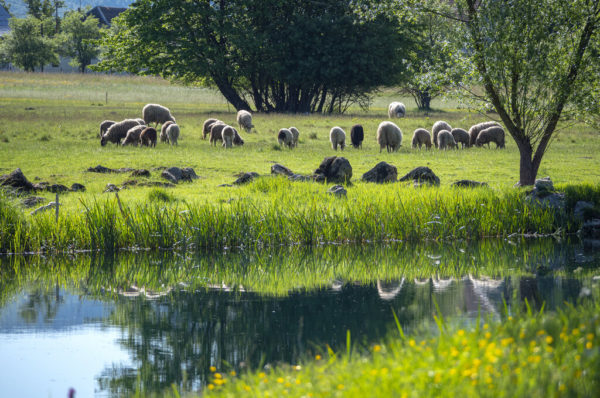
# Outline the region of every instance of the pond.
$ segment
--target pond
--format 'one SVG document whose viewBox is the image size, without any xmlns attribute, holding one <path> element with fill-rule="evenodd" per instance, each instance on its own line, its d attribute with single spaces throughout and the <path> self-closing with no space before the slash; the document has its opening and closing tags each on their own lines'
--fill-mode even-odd
<svg viewBox="0 0 600 398">
<path fill-rule="evenodd" d="M 66 396 L 69 388 L 75 388 L 78 396 L 122 396 L 139 391 L 159 393 L 174 384 L 185 390 L 201 391 L 208 378 L 210 367 L 240 372 L 248 368 L 298 363 L 328 349 L 345 350 L 348 330 L 355 347 L 367 347 L 383 341 L 391 333 L 397 333 L 393 313 L 397 315 L 405 333 L 412 334 L 428 329 L 435 331 L 434 315 L 442 315 L 446 322 L 473 324 L 478 318 L 502 321 L 505 307 L 509 312 L 526 301 L 534 310 L 555 310 L 567 302 L 576 304 L 591 295 L 591 286 L 598 281 L 599 254 L 588 253 L 578 244 L 541 239 L 529 242 L 492 241 L 475 244 L 442 245 L 334 246 L 239 252 L 188 254 L 127 252 L 105 257 L 84 253 L 68 257 L 10 257 L 2 258 L 0 288 L 0 385 L 5 396 Z"/>
</svg>

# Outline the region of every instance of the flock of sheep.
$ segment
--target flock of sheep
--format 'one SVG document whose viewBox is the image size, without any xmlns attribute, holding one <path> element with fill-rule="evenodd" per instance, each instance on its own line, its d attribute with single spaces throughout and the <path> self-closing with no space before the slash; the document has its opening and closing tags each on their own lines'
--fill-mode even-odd
<svg viewBox="0 0 600 398">
<path fill-rule="evenodd" d="M 180 133 L 180 129 L 168 108 L 157 104 L 147 104 L 142 111 L 143 118 L 133 119 L 126 119 L 120 122 L 106 120 L 100 124 L 101 145 L 104 146 L 108 142 L 125 145 L 157 146 L 157 125 L 161 124 L 160 140 L 176 146 Z M 472 126 L 469 131 L 459 128 L 452 128 L 446 121 L 436 121 L 430 132 L 424 128 L 419 128 L 414 131 L 412 139 L 412 147 L 421 149 L 423 145 L 428 149 L 434 146 L 440 149 L 458 148 L 459 142 L 462 148 L 495 143 L 497 148 L 505 148 L 505 132 L 497 122 L 485 122 Z M 217 119 L 210 118 L 204 121 L 202 139 L 209 137 L 210 144 L 215 145 L 219 140 L 225 148 L 243 145 L 244 141 L 235 128 Z M 402 144 L 403 134 L 399 127 L 391 121 L 383 121 L 378 125 L 377 138 L 381 152 L 384 148 L 389 152 L 397 151 Z M 297 146 L 300 133 L 296 127 L 280 128 L 277 137 L 278 143 L 291 149 Z M 346 133 L 340 126 L 331 128 L 329 135 L 332 148 L 344 150 L 346 143 Z M 253 129 L 252 116 L 248 111 L 242 110 L 237 113 L 237 124 L 248 133 Z M 351 144 L 356 148 L 361 148 L 364 137 L 364 128 L 359 124 L 351 126 Z M 393 118 L 403 118 L 406 113 L 405 105 L 399 102 L 392 102 L 388 108 L 388 117 Z M 148 125 L 155 123 L 154 128 Z"/>
</svg>

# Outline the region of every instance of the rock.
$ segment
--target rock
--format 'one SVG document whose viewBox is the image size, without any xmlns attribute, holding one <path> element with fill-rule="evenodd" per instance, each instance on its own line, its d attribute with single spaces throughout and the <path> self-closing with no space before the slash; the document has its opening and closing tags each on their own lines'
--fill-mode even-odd
<svg viewBox="0 0 600 398">
<path fill-rule="evenodd" d="M 466 187 L 470 188 L 481 187 L 488 187 L 488 184 L 484 182 L 480 182 L 471 180 L 460 180 L 451 184 L 451 186 L 460 187 Z"/>
<path fill-rule="evenodd" d="M 553 184 L 549 176 L 548 176 L 541 179 L 536 179 L 534 185 L 534 190 L 537 190 L 538 193 L 546 192 L 550 193 L 555 191 Z"/>
<path fill-rule="evenodd" d="M 5 187 L 9 187 L 14 188 L 18 192 L 25 191 L 29 192 L 35 189 L 32 183 L 25 177 L 20 168 L 17 168 L 9 174 L 0 176 L 0 186 L 4 188 Z"/>
<path fill-rule="evenodd" d="M 33 184 L 33 186 L 35 189 L 36 190 L 46 190 L 47 188 L 50 184 L 49 182 L 41 182 Z"/>
<path fill-rule="evenodd" d="M 343 157 L 331 156 L 333 157 L 327 157 L 323 160 L 318 169 L 315 170 L 315 181 L 318 181 L 318 176 L 322 176 L 322 178 L 328 182 L 349 183 L 352 176 L 352 168 L 348 160 Z"/>
<path fill-rule="evenodd" d="M 138 184 L 138 186 L 144 187 L 145 186 L 156 187 L 171 188 L 176 186 L 175 184 L 166 182 L 153 181 L 149 181 L 147 182 L 143 182 Z"/>
<path fill-rule="evenodd" d="M 161 173 L 162 177 L 176 184 L 180 181 L 186 181 L 190 182 L 194 179 L 199 178 L 195 172 L 192 168 L 183 168 L 183 169 L 176 167 L 170 167 L 166 169 Z"/>
<path fill-rule="evenodd" d="M 69 191 L 69 188 L 64 185 L 60 184 L 53 184 L 48 186 L 47 185 L 46 190 L 49 192 L 56 193 L 60 193 L 64 192 Z"/>
<path fill-rule="evenodd" d="M 86 187 L 84 185 L 77 183 L 73 183 L 70 189 L 73 192 L 84 192 L 86 191 Z"/>
<path fill-rule="evenodd" d="M 396 182 L 397 178 L 397 168 L 383 161 L 379 163 L 372 169 L 363 174 L 362 179 L 364 181 L 377 183 Z"/>
<path fill-rule="evenodd" d="M 46 201 L 46 199 L 42 197 L 32 196 L 22 199 L 21 204 L 26 207 L 33 207 L 38 205 Z"/>
<path fill-rule="evenodd" d="M 115 172 L 115 170 L 99 165 L 95 166 L 97 167 L 91 167 L 86 170 L 87 172 L 102 173 L 111 173 Z"/>
<path fill-rule="evenodd" d="M 271 166 L 271 174 L 288 176 L 289 177 L 295 174 L 288 168 L 280 164 L 277 163 Z"/>
<path fill-rule="evenodd" d="M 593 219 L 583 223 L 581 230 L 579 231 L 582 239 L 600 240 L 600 219 Z"/>
<path fill-rule="evenodd" d="M 346 196 L 347 195 L 347 191 L 343 186 L 339 185 L 334 185 L 327 190 L 327 193 L 335 196 L 338 197 Z"/>
<path fill-rule="evenodd" d="M 575 220 L 580 221 L 584 221 L 588 218 L 587 214 L 593 214 L 594 212 L 594 204 L 590 202 L 582 201 L 578 201 L 575 206 L 574 211 L 574 216 Z"/>
<path fill-rule="evenodd" d="M 56 208 L 56 202 L 51 202 L 44 206 L 42 206 L 40 207 L 31 212 L 30 215 L 34 215 L 40 212 L 55 208 Z"/>
<path fill-rule="evenodd" d="M 138 170 L 134 170 L 131 174 L 132 177 L 150 177 L 150 171 L 145 169 L 140 169 Z"/>
<path fill-rule="evenodd" d="M 135 169 L 126 167 L 125 168 L 121 168 L 114 170 L 113 171 L 117 173 L 126 173 L 135 171 Z"/>
<path fill-rule="evenodd" d="M 105 188 L 104 193 L 118 192 L 121 189 L 116 186 L 117 185 L 112 184 L 108 183 Z"/>
<path fill-rule="evenodd" d="M 259 176 L 258 173 L 252 172 L 248 172 L 241 174 L 233 183 L 233 185 L 242 185 L 248 183 L 252 181 L 257 177 Z"/>
<path fill-rule="evenodd" d="M 134 186 L 138 184 L 138 181 L 136 180 L 127 180 L 121 185 L 124 187 Z"/>
<path fill-rule="evenodd" d="M 216 187 L 233 187 L 233 185 L 231 184 L 221 184 Z"/>
<path fill-rule="evenodd" d="M 422 166 L 414 169 L 398 180 L 402 182 L 407 181 L 412 181 L 416 182 L 420 186 L 424 183 L 439 186 L 440 184 L 440 180 L 429 167 Z"/>
<path fill-rule="evenodd" d="M 312 176 L 308 176 L 299 174 L 293 174 L 288 177 L 288 178 L 290 181 L 299 182 L 312 181 L 314 178 Z"/>
</svg>

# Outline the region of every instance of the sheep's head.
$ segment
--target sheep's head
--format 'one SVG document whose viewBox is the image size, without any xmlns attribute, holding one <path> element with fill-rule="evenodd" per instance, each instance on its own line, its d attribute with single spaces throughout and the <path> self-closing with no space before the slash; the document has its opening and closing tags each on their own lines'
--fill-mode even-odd
<svg viewBox="0 0 600 398">
<path fill-rule="evenodd" d="M 101 146 L 105 146 L 107 142 L 106 138 L 103 136 L 100 141 Z"/>
</svg>

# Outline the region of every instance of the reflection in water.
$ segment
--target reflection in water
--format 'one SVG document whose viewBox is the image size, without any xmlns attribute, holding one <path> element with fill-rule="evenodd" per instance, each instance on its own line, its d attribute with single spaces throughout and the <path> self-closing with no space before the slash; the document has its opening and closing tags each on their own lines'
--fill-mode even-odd
<svg viewBox="0 0 600 398">
<path fill-rule="evenodd" d="M 85 326 L 101 336 L 108 330 L 120 330 L 120 336 L 115 344 L 127 353 L 129 360 L 106 364 L 102 372 L 94 374 L 99 393 L 120 396 L 141 389 L 147 392 L 159 392 L 175 383 L 186 390 L 199 389 L 205 384 L 210 366 L 238 371 L 267 364 L 296 363 L 329 345 L 335 350 L 343 350 L 348 329 L 355 343 L 366 346 L 381 342 L 395 326 L 392 310 L 396 313 L 406 333 L 415 333 L 424 328 L 433 328 L 432 317 L 439 311 L 449 322 L 472 323 L 480 311 L 486 317 L 500 319 L 505 300 L 509 310 L 526 299 L 535 310 L 543 304 L 551 311 L 566 302 L 576 302 L 583 288 L 592 284 L 592 277 L 541 275 L 529 272 L 541 266 L 566 270 L 581 266 L 596 267 L 599 259 L 588 255 L 582 264 L 578 246 L 545 244 L 540 248 L 523 245 L 520 251 L 508 246 L 505 253 L 501 244 L 490 250 L 443 251 L 432 247 L 359 250 L 358 255 L 351 247 L 291 252 L 269 252 L 266 259 L 256 254 L 210 255 L 202 259 L 170 258 L 168 263 L 154 257 L 136 255 L 110 259 L 82 257 L 77 261 L 59 261 L 26 267 L 22 264 L 8 263 L 2 265 L 3 295 L 0 310 L 0 337 L 17 330 L 24 335 L 52 330 Z M 267 295 L 257 292 L 260 281 L 271 286 L 280 278 L 294 280 L 288 273 L 299 272 L 301 267 L 331 278 L 318 280 L 319 289 L 296 288 L 283 295 Z M 436 271 L 427 276 L 412 265 L 425 267 L 433 261 L 426 254 L 435 252 Z M 373 263 L 383 269 L 384 275 L 377 278 L 360 278 Z M 518 264 L 519 270 L 501 273 L 503 264 Z M 240 271 L 237 283 L 233 274 L 221 271 L 220 266 Z M 443 263 L 462 272 L 440 273 Z M 61 355 L 65 347 L 57 346 L 53 355 Z M 30 382 L 31 375 L 24 374 L 22 383 Z M 91 338 L 89 350 L 93 352 L 95 339 Z"/>
</svg>

